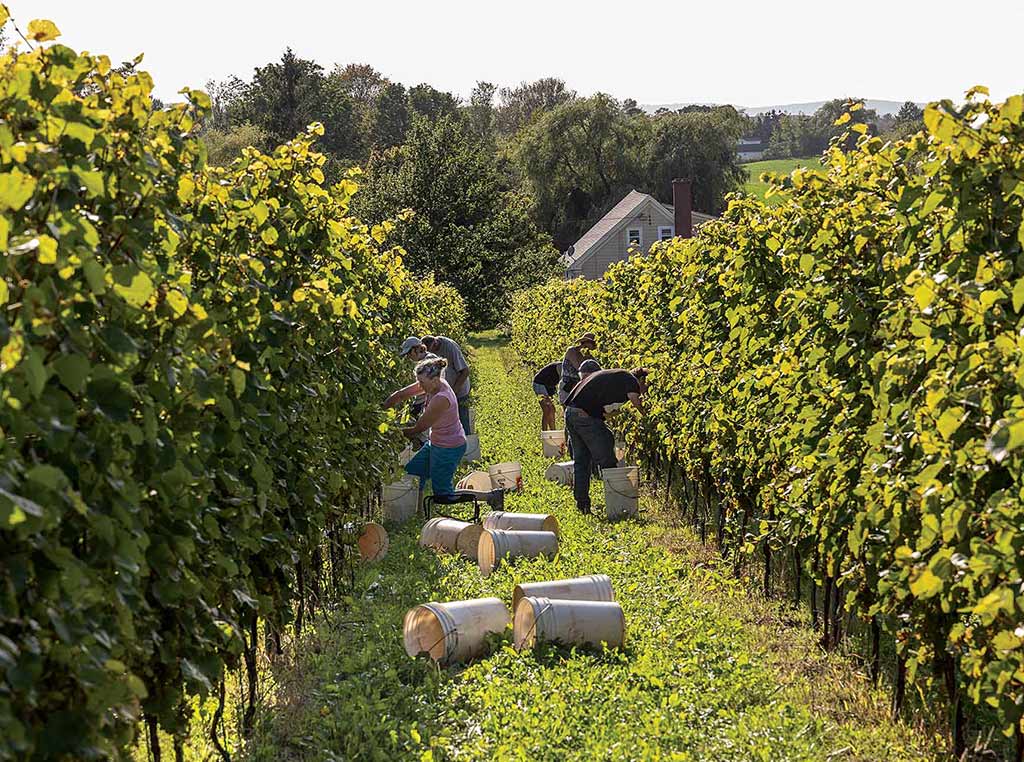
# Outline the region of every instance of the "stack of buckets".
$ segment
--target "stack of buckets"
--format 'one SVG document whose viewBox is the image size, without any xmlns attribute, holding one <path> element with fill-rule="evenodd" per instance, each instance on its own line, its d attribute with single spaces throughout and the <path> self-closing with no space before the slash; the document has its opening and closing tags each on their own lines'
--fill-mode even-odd
<svg viewBox="0 0 1024 762">
<path fill-rule="evenodd" d="M 615 602 L 610 580 L 606 575 L 591 575 L 586 577 L 516 585 L 513 597 L 514 619 L 503 602 L 496 597 L 443 603 L 432 602 L 420 605 L 408 611 L 405 617 L 403 631 L 406 652 L 413 657 L 423 653 L 443 665 L 459 663 L 484 654 L 489 636 L 503 633 L 513 622 L 513 642 L 518 650 L 530 648 L 539 643 L 550 642 L 571 646 L 620 647 L 624 642 L 625 624 L 621 606 Z"/>
</svg>

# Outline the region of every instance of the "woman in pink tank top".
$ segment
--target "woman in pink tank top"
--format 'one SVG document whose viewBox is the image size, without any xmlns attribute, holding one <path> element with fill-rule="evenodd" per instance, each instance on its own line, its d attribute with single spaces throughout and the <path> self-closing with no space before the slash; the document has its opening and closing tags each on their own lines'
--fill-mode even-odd
<svg viewBox="0 0 1024 762">
<path fill-rule="evenodd" d="M 451 494 L 454 474 L 466 450 L 466 437 L 458 412 L 458 402 L 454 392 L 442 375 L 448 361 L 442 358 L 434 358 L 421 361 L 416 366 L 416 383 L 397 391 L 391 395 L 385 403 L 388 407 L 421 393 L 426 394 L 426 406 L 423 413 L 414 425 L 404 428 L 403 433 L 410 438 L 430 428 L 430 439 L 405 466 L 406 472 L 419 477 L 421 489 L 429 477 L 434 495 Z"/>
</svg>

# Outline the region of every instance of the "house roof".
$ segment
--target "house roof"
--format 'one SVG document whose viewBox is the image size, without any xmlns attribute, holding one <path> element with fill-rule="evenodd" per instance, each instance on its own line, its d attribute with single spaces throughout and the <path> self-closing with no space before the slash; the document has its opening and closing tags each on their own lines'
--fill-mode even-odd
<svg viewBox="0 0 1024 762">
<path fill-rule="evenodd" d="M 631 190 L 628 194 L 581 237 L 573 246 L 572 255 L 563 254 L 562 261 L 568 268 L 579 262 L 627 221 L 633 218 L 643 205 L 649 202 L 663 211 L 669 219 L 674 220 L 674 208 L 661 203 L 649 194 Z M 715 218 L 713 216 L 694 211 L 691 216 L 694 227 Z"/>
</svg>

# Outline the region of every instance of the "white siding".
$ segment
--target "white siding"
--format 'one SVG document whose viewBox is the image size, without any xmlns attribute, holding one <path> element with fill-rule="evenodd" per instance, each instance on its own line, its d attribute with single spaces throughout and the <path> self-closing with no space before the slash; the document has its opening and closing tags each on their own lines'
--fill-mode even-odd
<svg viewBox="0 0 1024 762">
<path fill-rule="evenodd" d="M 642 239 L 640 250 L 646 253 L 654 243 L 659 242 L 659 227 L 672 226 L 674 222 L 673 216 L 665 211 L 663 207 L 652 201 L 640 207 L 635 214 L 626 220 L 601 243 L 592 250 L 584 261 L 577 263 L 576 267 L 581 268 L 583 277 L 593 280 L 600 279 L 611 264 L 625 259 L 637 250 L 631 251 L 628 245 L 628 230 L 640 228 Z"/>
</svg>

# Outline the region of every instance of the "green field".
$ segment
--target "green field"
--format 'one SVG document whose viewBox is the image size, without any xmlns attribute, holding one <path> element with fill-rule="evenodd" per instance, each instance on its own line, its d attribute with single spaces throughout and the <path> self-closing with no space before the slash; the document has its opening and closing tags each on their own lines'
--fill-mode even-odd
<svg viewBox="0 0 1024 762">
<path fill-rule="evenodd" d="M 816 166 L 820 163 L 816 157 L 810 158 L 799 158 L 768 160 L 753 162 L 742 165 L 749 172 L 749 178 L 743 187 L 744 192 L 762 199 L 764 199 L 769 187 L 768 183 L 763 182 L 759 179 L 763 173 L 769 173 L 788 174 L 798 167 Z"/>
</svg>

